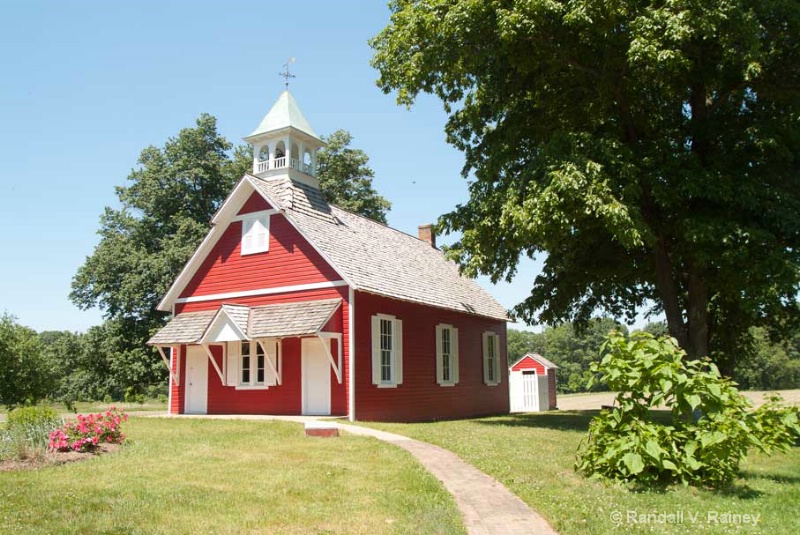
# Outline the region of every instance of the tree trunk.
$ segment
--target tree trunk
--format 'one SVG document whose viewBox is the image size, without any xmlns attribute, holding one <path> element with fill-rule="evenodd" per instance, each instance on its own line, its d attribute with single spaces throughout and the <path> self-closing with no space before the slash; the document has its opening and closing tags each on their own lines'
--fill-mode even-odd
<svg viewBox="0 0 800 535">
<path fill-rule="evenodd" d="M 709 356 L 709 340 L 710 336 L 708 307 L 709 303 L 708 286 L 702 271 L 698 268 L 691 266 L 689 270 L 688 284 L 687 337 L 687 343 L 684 347 L 689 357 L 693 359 Z"/>
<path fill-rule="evenodd" d="M 661 297 L 670 336 L 675 338 L 680 346 L 686 348 L 687 342 L 687 333 L 681 310 L 678 292 L 678 287 L 673 276 L 673 267 L 664 236 L 660 234 L 655 245 L 654 254 L 656 273 L 656 284 Z"/>
</svg>

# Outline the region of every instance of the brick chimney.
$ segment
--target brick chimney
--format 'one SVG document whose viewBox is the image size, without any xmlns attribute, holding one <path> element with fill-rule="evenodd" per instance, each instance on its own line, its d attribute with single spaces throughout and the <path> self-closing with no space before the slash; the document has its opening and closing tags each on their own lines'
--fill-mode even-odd
<svg viewBox="0 0 800 535">
<path fill-rule="evenodd" d="M 436 236 L 432 224 L 426 224 L 418 226 L 418 235 L 419 239 L 427 243 L 436 249 Z"/>
</svg>

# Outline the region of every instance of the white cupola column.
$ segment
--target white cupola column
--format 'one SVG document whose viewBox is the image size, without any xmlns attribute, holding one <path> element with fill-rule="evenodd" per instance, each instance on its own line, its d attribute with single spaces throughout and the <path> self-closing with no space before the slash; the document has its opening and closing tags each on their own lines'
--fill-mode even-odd
<svg viewBox="0 0 800 535">
<path fill-rule="evenodd" d="M 269 161 L 268 168 L 273 170 L 275 167 L 275 154 L 276 142 L 272 141 L 272 142 L 268 143 L 268 153 L 269 151 L 268 157 Z"/>
<path fill-rule="evenodd" d="M 317 155 L 317 150 L 319 149 L 314 148 L 311 152 L 311 167 L 310 172 L 309 174 L 316 177 Z"/>
</svg>

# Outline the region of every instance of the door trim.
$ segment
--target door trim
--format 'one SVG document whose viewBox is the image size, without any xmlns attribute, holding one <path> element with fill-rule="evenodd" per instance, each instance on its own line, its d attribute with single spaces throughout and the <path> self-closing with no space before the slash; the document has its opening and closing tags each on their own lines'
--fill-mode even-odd
<svg viewBox="0 0 800 535">
<path fill-rule="evenodd" d="M 326 416 L 331 415 L 331 368 L 327 357 L 321 344 L 324 343 L 318 338 L 303 338 L 301 341 L 301 415 Z M 324 411 L 316 411 L 312 412 L 308 410 L 308 392 L 306 387 L 307 373 L 308 366 L 307 361 L 313 359 L 309 353 L 313 350 L 309 348 L 316 348 L 320 353 L 315 356 L 321 364 L 317 364 L 320 366 L 324 365 L 327 381 L 327 386 L 326 407 Z"/>
</svg>

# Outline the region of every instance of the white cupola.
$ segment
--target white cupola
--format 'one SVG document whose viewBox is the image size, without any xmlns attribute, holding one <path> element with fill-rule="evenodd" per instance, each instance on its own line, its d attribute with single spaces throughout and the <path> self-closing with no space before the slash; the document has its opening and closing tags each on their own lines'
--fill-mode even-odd
<svg viewBox="0 0 800 535">
<path fill-rule="evenodd" d="M 317 153 L 325 144 L 317 135 L 300 110 L 294 98 L 287 89 L 281 95 L 255 130 L 248 136 L 243 139 L 254 147 L 253 174 L 259 178 L 268 179 L 288 176 L 293 179 L 318 187 L 318 181 L 316 177 Z"/>
</svg>

